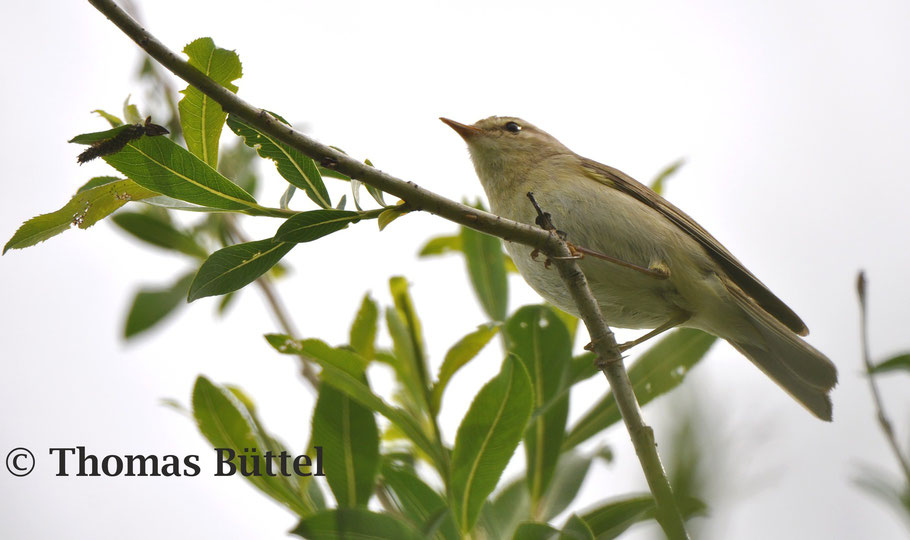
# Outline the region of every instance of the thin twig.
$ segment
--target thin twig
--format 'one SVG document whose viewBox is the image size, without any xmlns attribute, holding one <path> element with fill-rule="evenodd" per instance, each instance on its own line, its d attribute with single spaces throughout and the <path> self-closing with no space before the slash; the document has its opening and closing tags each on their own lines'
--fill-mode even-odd
<svg viewBox="0 0 910 540">
<path fill-rule="evenodd" d="M 878 421 L 893 452 L 906 478 L 908 485 L 910 485 L 910 461 L 902 452 L 897 442 L 891 421 L 886 415 L 881 395 L 873 371 L 874 367 L 869 353 L 867 319 L 866 279 L 863 271 L 860 271 L 857 278 L 857 290 L 860 306 L 860 315 L 862 354 L 871 391 L 876 409 Z"/>
<path fill-rule="evenodd" d="M 657 519 L 667 536 L 674 540 L 688 538 L 683 518 L 657 451 L 653 430 L 644 421 L 630 380 L 624 366 L 620 350 L 613 333 L 605 323 L 600 309 L 576 260 L 570 257 L 571 251 L 565 239 L 558 233 L 549 215 L 541 210 L 531 193 L 527 193 L 539 215 L 537 222 L 543 228 L 548 228 L 554 238 L 559 238 L 562 258 L 554 258 L 553 262 L 566 285 L 590 334 L 591 340 L 591 349 L 597 356 L 596 365 L 602 370 L 610 385 L 657 506 Z"/>
<path fill-rule="evenodd" d="M 411 209 L 426 211 L 467 227 L 540 250 L 554 261 L 587 326 L 602 368 L 610 384 L 657 505 L 657 518 L 668 537 L 674 540 L 688 538 L 670 486 L 657 454 L 653 431 L 642 420 L 639 407 L 612 333 L 604 322 L 598 306 L 566 242 L 557 235 L 539 228 L 509 220 L 453 201 L 378 170 L 316 141 L 281 122 L 266 111 L 249 104 L 186 62 L 139 25 L 112 0 L 87 0 L 152 57 L 173 73 L 195 87 L 221 105 L 225 111 L 238 117 L 259 131 L 280 141 L 314 159 L 323 166 L 333 169 L 405 201 Z"/>
<path fill-rule="evenodd" d="M 256 283 L 260 288 L 274 316 L 285 333 L 293 339 L 300 339 L 298 334 L 291 318 L 268 276 L 264 275 L 257 279 Z M 320 381 L 309 360 L 301 354 L 301 374 L 307 380 L 314 391 L 318 391 Z M 241 243 L 245 243 L 250 241 L 236 223 L 231 215 L 224 215 L 224 222 L 231 236 Z"/>
</svg>

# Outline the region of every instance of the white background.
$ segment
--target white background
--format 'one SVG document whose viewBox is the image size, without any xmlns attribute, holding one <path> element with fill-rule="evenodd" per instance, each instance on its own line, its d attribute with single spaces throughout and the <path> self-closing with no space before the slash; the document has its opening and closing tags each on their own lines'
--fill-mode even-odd
<svg viewBox="0 0 910 540">
<path fill-rule="evenodd" d="M 719 346 L 693 371 L 682 392 L 645 408 L 661 439 L 672 429 L 667 414 L 685 393 L 697 396 L 711 427 L 704 451 L 727 455 L 712 466 L 724 488 L 700 526 L 704 538 L 901 538 L 908 532 L 893 511 L 852 484 L 862 463 L 873 464 L 897 477 L 897 469 L 878 428 L 860 367 L 854 280 L 856 269 L 867 268 L 871 282 L 872 351 L 879 358 L 910 348 L 910 288 L 906 287 L 910 142 L 910 7 L 904 2 L 589 2 L 537 3 L 156 1 L 140 5 L 147 27 L 174 50 L 203 35 L 240 54 L 244 68 L 240 96 L 306 127 L 311 134 L 398 176 L 455 199 L 482 195 L 462 141 L 435 118 L 445 115 L 468 123 L 493 114 L 521 116 L 553 134 L 574 150 L 646 180 L 681 155 L 689 160 L 665 193 L 722 241 L 810 324 L 810 340 L 841 368 L 832 425 L 813 419 L 726 344 Z M 5 538 L 283 537 L 295 518 L 239 478 L 169 478 L 54 478 L 48 447 L 83 445 L 96 454 L 201 454 L 204 466 L 211 451 L 190 420 L 159 404 L 161 397 L 187 401 L 196 374 L 242 386 L 256 400 L 266 423 L 295 449 L 306 446 L 312 397 L 297 376 L 294 361 L 273 353 L 260 335 L 278 329 L 255 290 L 246 291 L 225 320 L 215 320 L 213 298 L 195 302 L 153 335 L 128 345 L 120 340 L 123 316 L 137 284 L 168 284 L 190 262 L 137 245 L 107 223 L 75 231 L 0 259 L 0 358 L 0 454 L 20 445 L 35 451 L 39 467 L 25 479 L 0 472 L 0 527 Z M 133 76 L 140 57 L 136 46 L 85 2 L 6 2 L 0 24 L 3 171 L 0 232 L 5 242 L 24 219 L 56 209 L 89 177 L 110 172 L 101 161 L 78 167 L 72 135 L 106 128 L 90 111 L 101 107 L 116 113 L 127 94 L 145 100 Z M 430 215 L 408 215 L 380 234 L 370 222 L 292 251 L 287 260 L 295 272 L 279 286 L 303 334 L 341 344 L 364 291 L 388 305 L 387 278 L 404 273 L 411 280 L 435 368 L 448 346 L 483 320 L 458 258 L 416 260 L 423 240 L 456 227 Z M 621 427 L 602 435 L 618 457 L 589 476 L 577 508 L 645 486 Z M 444 434 L 450 442 L 474 391 L 498 369 L 500 358 L 494 346 L 454 380 L 443 409 Z M 881 382 L 902 443 L 907 443 L 910 405 L 906 376 L 894 375 Z M 605 391 L 599 377 L 584 386 L 571 408 L 576 416 Z M 276 205 L 284 182 L 266 166 L 264 203 Z M 517 277 L 512 280 L 512 307 L 539 300 Z M 269 237 L 278 223 L 264 217 L 244 223 L 255 237 Z M 644 525 L 628 537 L 650 536 L 655 530 Z M 331 183 L 335 200 L 346 187 Z"/>
</svg>

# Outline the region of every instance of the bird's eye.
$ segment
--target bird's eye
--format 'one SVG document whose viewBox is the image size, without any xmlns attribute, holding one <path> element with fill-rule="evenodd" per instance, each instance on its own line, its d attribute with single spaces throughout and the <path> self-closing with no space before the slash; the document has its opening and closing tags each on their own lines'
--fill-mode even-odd
<svg viewBox="0 0 910 540">
<path fill-rule="evenodd" d="M 515 122 L 510 121 L 505 124 L 504 127 L 505 130 L 514 133 L 518 133 L 522 129 L 520 125 Z"/>
</svg>

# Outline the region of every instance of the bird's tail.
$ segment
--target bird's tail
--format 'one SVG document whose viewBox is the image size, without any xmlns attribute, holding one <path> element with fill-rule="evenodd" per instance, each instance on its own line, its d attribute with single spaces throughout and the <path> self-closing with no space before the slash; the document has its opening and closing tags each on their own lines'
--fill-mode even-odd
<svg viewBox="0 0 910 540">
<path fill-rule="evenodd" d="M 731 344 L 818 418 L 827 421 L 832 421 L 832 405 L 829 393 L 837 382 L 837 368 L 826 356 L 806 342 L 758 306 L 739 290 L 731 290 L 754 332 L 746 332 L 744 337 L 728 339 Z"/>
</svg>

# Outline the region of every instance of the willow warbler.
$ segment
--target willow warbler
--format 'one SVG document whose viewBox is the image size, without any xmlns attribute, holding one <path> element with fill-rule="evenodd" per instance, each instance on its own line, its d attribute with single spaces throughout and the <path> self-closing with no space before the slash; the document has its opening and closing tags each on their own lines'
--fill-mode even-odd
<svg viewBox="0 0 910 540">
<path fill-rule="evenodd" d="M 644 268 L 669 273 L 665 280 L 594 257 L 584 257 L 579 262 L 608 325 L 625 328 L 658 329 L 649 336 L 678 325 L 697 328 L 726 340 L 817 417 L 830 422 L 833 414 L 829 394 L 837 381 L 837 370 L 830 360 L 799 337 L 809 334 L 804 322 L 748 270 L 730 252 L 694 220 L 652 190 L 618 170 L 578 155 L 552 136 L 520 118 L 492 117 L 467 125 L 441 118 L 466 141 L 475 169 L 495 215 L 533 225 L 538 214 L 526 196 L 530 191 L 571 243 Z M 505 247 L 524 279 L 544 298 L 566 312 L 579 314 L 556 270 L 533 258 L 529 247 L 505 241 Z"/>
</svg>

